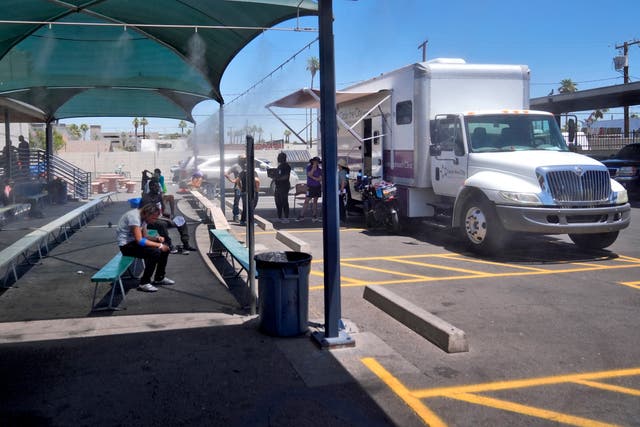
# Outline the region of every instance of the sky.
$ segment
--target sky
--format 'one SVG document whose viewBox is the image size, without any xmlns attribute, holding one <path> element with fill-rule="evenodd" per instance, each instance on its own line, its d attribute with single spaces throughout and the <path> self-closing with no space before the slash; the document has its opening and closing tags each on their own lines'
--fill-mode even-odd
<svg viewBox="0 0 640 427">
<path fill-rule="evenodd" d="M 570 79 L 582 90 L 623 83 L 622 73 L 614 70 L 612 58 L 622 52 L 615 46 L 640 39 L 638 20 L 640 13 L 640 0 L 623 0 L 612 3 L 589 0 L 538 0 L 534 2 L 491 0 L 464 1 L 460 0 L 333 0 L 336 85 L 338 89 L 421 60 L 423 51 L 417 47 L 427 39 L 426 60 L 443 57 L 462 58 L 470 63 L 527 64 L 531 71 L 530 97 L 545 96 L 553 89 L 557 94 L 561 79 Z M 265 132 L 264 138 L 282 138 L 283 126 L 275 121 L 263 106 L 300 88 L 310 86 L 312 76 L 306 69 L 308 59 L 313 56 L 318 57 L 318 42 L 292 57 L 317 37 L 317 33 L 285 31 L 266 31 L 249 44 L 231 63 L 223 75 L 221 89 L 225 102 L 227 132 L 240 123 L 257 122 Z M 101 124 L 105 131 L 133 132 L 132 118 L 85 118 L 64 120 L 68 123 Z M 219 105 L 212 101 L 204 101 L 192 111 L 200 131 L 207 119 L 218 112 Z M 147 132 L 180 132 L 177 120 L 148 118 Z M 640 81 L 640 44 L 629 47 L 630 81 Z M 279 27 L 318 27 L 317 16 L 283 22 Z M 304 113 L 293 110 L 290 119 L 304 122 Z M 605 118 L 622 118 L 621 110 L 611 110 Z M 242 96 L 238 97 L 271 73 L 266 80 Z M 319 71 L 314 80 L 314 87 L 319 88 Z M 640 105 L 630 109 L 640 113 Z"/>
</svg>

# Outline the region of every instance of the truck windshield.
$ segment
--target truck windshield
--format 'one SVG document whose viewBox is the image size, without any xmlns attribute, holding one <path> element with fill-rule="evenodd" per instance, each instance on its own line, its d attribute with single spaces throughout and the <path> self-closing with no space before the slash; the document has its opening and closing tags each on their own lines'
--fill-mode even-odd
<svg viewBox="0 0 640 427">
<path fill-rule="evenodd" d="M 553 116 L 530 114 L 497 114 L 495 115 L 471 115 L 465 117 L 467 138 L 469 145 L 469 151 L 478 153 L 487 152 L 522 151 L 533 150 L 569 151 Z"/>
</svg>

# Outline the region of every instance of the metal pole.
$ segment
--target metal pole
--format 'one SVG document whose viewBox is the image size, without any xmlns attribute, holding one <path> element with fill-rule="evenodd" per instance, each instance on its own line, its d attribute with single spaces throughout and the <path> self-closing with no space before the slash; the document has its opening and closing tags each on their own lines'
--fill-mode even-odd
<svg viewBox="0 0 640 427">
<path fill-rule="evenodd" d="M 219 112 L 219 139 L 220 165 L 221 165 L 220 170 L 219 181 L 220 183 L 219 188 L 220 194 L 219 198 L 220 202 L 220 207 L 223 213 L 225 212 L 225 185 L 226 181 L 225 176 L 224 150 L 224 106 L 221 102 Z"/>
<path fill-rule="evenodd" d="M 45 142 L 45 157 L 47 168 L 47 182 L 50 183 L 53 181 L 53 169 L 51 161 L 53 154 L 53 129 L 52 122 L 49 118 L 46 123 Z"/>
<path fill-rule="evenodd" d="M 319 5 L 319 23 L 320 35 L 319 39 L 321 110 L 321 150 L 323 162 L 323 232 L 325 329 L 324 334 L 318 333 L 313 335 L 322 347 L 338 347 L 355 345 L 355 341 L 341 329 L 340 253 L 337 175 L 337 130 L 335 84 L 335 65 L 334 56 L 332 0 L 320 0 Z"/>
<path fill-rule="evenodd" d="M 254 236 L 254 213 L 253 206 L 255 182 L 254 140 L 252 136 L 248 135 L 246 137 L 247 144 L 246 149 L 246 201 L 244 208 L 246 212 L 246 240 L 249 252 L 249 266 L 248 277 L 250 288 L 250 314 L 255 315 L 257 311 L 256 306 L 256 300 L 255 265 L 254 255 L 255 251 Z"/>
</svg>

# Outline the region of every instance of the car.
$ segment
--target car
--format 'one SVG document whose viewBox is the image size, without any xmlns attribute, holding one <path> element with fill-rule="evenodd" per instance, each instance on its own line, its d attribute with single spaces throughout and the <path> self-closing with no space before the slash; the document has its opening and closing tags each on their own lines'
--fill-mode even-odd
<svg viewBox="0 0 640 427">
<path fill-rule="evenodd" d="M 203 175 L 204 180 L 207 186 L 211 187 L 208 192 L 212 191 L 214 195 L 219 186 L 220 176 L 220 160 L 219 156 L 199 156 L 196 162 L 191 162 L 191 168 L 188 163 L 185 170 L 193 172 L 193 164 L 197 164 L 197 168 Z M 255 173 L 260 181 L 260 190 L 273 195 L 275 188 L 275 184 L 268 175 L 268 170 L 271 169 L 269 164 L 259 159 L 254 159 L 255 169 Z M 238 154 L 225 156 L 225 169 L 231 167 L 238 159 Z M 298 176 L 292 171 L 290 177 L 290 184 L 293 189 L 298 182 Z M 231 183 L 225 183 L 225 187 L 228 189 L 232 188 Z"/>
<path fill-rule="evenodd" d="M 632 143 L 621 148 L 617 154 L 608 159 L 602 160 L 602 163 L 608 168 L 610 176 L 624 186 L 629 193 L 640 193 L 640 143 Z"/>
</svg>

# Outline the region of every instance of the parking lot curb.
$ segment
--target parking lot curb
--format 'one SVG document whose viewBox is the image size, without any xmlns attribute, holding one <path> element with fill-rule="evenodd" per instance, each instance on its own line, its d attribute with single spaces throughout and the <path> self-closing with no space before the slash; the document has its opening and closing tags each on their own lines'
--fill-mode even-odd
<svg viewBox="0 0 640 427">
<path fill-rule="evenodd" d="M 465 332 L 440 318 L 397 295 L 381 286 L 373 285 L 365 287 L 363 298 L 412 330 L 425 338 L 443 350 L 449 353 L 467 352 L 469 348 Z"/>
</svg>

